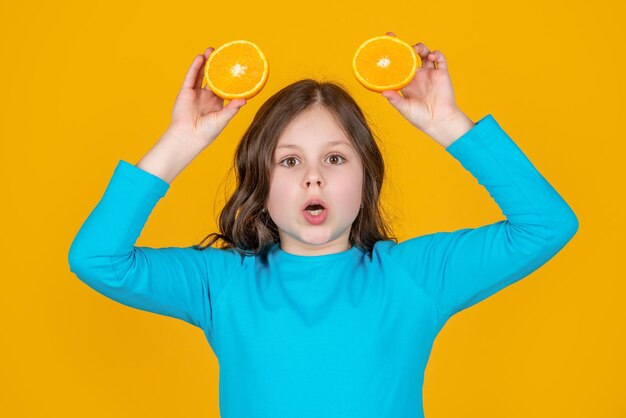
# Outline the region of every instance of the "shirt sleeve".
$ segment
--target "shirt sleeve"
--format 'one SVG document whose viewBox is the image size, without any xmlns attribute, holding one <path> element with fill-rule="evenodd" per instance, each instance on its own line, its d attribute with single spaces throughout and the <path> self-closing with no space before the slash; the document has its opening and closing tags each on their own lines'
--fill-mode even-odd
<svg viewBox="0 0 626 418">
<path fill-rule="evenodd" d="M 134 308 L 180 319 L 205 330 L 211 323 L 211 297 L 217 295 L 227 278 L 231 263 L 235 260 L 234 253 L 211 247 L 201 250 L 190 247 L 172 247 L 160 248 L 142 247 L 134 245 L 155 205 L 167 192 L 169 184 L 160 178 L 125 161 L 120 160 L 102 198 L 85 221 L 72 242 L 68 256 L 70 269 L 79 279 L 98 292 L 120 303 Z"/>
<path fill-rule="evenodd" d="M 402 266 L 408 269 L 418 285 L 437 302 L 447 316 L 451 316 L 481 301 L 535 271 L 560 251 L 578 231 L 578 220 L 571 208 L 538 171 L 492 116 L 488 114 L 476 123 L 474 127 L 450 145 L 445 150 L 462 164 L 489 193 L 501 209 L 506 219 L 476 228 L 466 228 L 450 232 L 439 232 L 412 238 L 391 247 L 390 251 Z"/>
</svg>

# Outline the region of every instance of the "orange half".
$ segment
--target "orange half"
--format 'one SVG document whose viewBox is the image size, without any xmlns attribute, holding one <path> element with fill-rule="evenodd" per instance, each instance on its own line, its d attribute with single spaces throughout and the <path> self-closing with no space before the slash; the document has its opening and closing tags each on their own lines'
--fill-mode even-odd
<svg viewBox="0 0 626 418">
<path fill-rule="evenodd" d="M 386 90 L 399 90 L 409 84 L 421 63 L 412 46 L 394 36 L 384 35 L 369 39 L 359 46 L 353 58 L 352 66 L 355 77 L 367 89 L 378 92 Z"/>
<path fill-rule="evenodd" d="M 260 92 L 266 83 L 269 75 L 269 64 L 264 54 L 256 44 L 243 40 L 235 40 L 222 45 L 210 54 L 204 68 L 204 81 L 215 94 L 225 100 L 231 100 L 240 98 L 247 99 L 251 98 Z"/>
</svg>

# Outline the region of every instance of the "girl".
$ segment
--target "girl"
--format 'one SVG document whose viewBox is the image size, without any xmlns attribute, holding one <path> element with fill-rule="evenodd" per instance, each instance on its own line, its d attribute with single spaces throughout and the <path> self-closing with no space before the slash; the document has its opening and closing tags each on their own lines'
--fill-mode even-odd
<svg viewBox="0 0 626 418">
<path fill-rule="evenodd" d="M 77 233 L 69 252 L 70 269 L 85 283 L 103 295 L 128 306 L 183 320 L 202 329 L 220 364 L 219 399 L 222 418 L 391 417 L 423 418 L 421 390 L 425 370 L 434 338 L 450 317 L 534 272 L 561 250 L 577 231 L 578 221 L 570 207 L 544 178 L 489 113 L 474 124 L 456 105 L 444 55 L 419 43 L 413 46 L 424 63 L 402 94 L 390 90 L 382 93 L 404 118 L 434 139 L 485 187 L 507 218 L 485 226 L 418 236 L 400 243 L 389 235 L 378 204 L 385 171 L 382 156 L 359 106 L 340 85 L 305 79 L 283 88 L 262 105 L 238 146 L 235 157 L 238 186 L 219 217 L 220 234 L 210 234 L 207 246 L 154 248 L 134 246 L 153 208 L 168 190 L 171 182 L 200 152 L 213 142 L 246 100 L 233 100 L 226 105 L 209 90 L 201 88 L 203 64 L 214 48 L 193 60 L 174 106 L 171 124 L 156 145 L 135 166 L 120 159 L 103 197 Z M 221 248 L 210 247 L 218 238 L 224 242 Z"/>
</svg>

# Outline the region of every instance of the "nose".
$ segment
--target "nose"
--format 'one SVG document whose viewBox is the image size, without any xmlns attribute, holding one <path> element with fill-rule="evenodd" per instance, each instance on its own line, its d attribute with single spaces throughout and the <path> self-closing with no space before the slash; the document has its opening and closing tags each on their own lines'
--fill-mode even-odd
<svg viewBox="0 0 626 418">
<path fill-rule="evenodd" d="M 307 188 L 311 186 L 311 184 L 316 183 L 320 188 L 322 184 L 322 180 L 321 176 L 315 173 L 311 173 L 309 174 L 308 174 L 305 180 L 305 183 Z"/>
</svg>

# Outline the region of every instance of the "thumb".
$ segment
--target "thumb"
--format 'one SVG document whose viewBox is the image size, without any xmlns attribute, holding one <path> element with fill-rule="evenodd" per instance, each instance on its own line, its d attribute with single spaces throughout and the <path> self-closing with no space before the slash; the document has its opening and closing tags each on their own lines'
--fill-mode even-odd
<svg viewBox="0 0 626 418">
<path fill-rule="evenodd" d="M 386 90 L 381 93 L 394 107 L 396 107 L 400 111 L 400 107 L 404 105 L 405 99 L 404 97 L 400 95 L 397 91 L 393 90 Z"/>
<path fill-rule="evenodd" d="M 247 103 L 247 99 L 235 99 L 230 101 L 224 108 L 217 112 L 216 118 L 217 118 L 222 126 L 224 126 L 238 113 L 239 109 Z"/>
<path fill-rule="evenodd" d="M 397 109 L 400 113 L 404 115 L 407 110 L 408 112 L 408 106 L 407 99 L 394 90 L 386 90 L 381 93 L 388 101 L 391 105 Z"/>
</svg>

